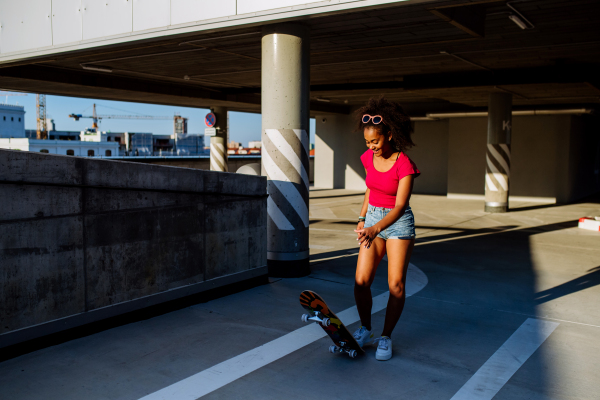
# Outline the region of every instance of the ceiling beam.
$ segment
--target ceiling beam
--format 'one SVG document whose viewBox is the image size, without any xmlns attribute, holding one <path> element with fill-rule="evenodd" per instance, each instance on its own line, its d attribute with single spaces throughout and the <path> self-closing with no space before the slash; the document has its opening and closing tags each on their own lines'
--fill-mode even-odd
<svg viewBox="0 0 600 400">
<path fill-rule="evenodd" d="M 255 90 L 242 93 L 236 93 L 193 85 L 188 85 L 171 82 L 116 75 L 109 73 L 100 73 L 34 65 L 11 68 L 0 68 L 0 87 L 7 89 L 83 98 L 95 98 L 155 104 L 173 105 L 195 107 L 226 106 L 233 110 L 250 111 L 260 111 L 261 97 Z M 310 104 L 310 112 L 345 114 L 350 113 L 350 107 L 343 104 L 327 103 L 313 100 Z"/>
<path fill-rule="evenodd" d="M 402 80 L 332 84 L 311 85 L 311 92 L 353 91 L 360 90 L 397 89 L 412 90 L 479 87 L 486 86 L 514 85 L 523 84 L 577 83 L 595 81 L 597 66 L 585 65 L 571 65 L 567 66 L 546 67 L 523 69 L 512 69 L 489 71 L 472 71 L 447 73 L 412 75 L 404 76 Z M 235 93 L 241 93 L 238 89 Z"/>
<path fill-rule="evenodd" d="M 483 38 L 485 35 L 485 25 L 487 5 L 485 4 L 477 4 L 473 5 L 459 5 L 454 7 L 450 7 L 435 9 L 430 9 L 429 11 L 440 18 L 472 36 Z"/>
</svg>

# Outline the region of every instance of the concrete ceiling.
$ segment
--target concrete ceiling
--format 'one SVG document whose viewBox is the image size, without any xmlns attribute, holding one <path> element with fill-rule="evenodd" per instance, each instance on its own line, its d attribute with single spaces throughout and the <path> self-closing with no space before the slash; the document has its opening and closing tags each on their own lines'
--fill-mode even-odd
<svg viewBox="0 0 600 400">
<path fill-rule="evenodd" d="M 393 6 L 300 20 L 311 28 L 311 109 L 313 113 L 348 112 L 352 106 L 364 103 L 369 97 L 381 94 L 403 103 L 414 113 L 485 108 L 490 91 L 512 92 L 515 107 L 597 106 L 600 102 L 600 30 L 597 26 L 600 16 L 600 2 L 595 0 L 579 1 L 550 0 L 484 1 L 454 0 L 422 3 L 399 3 Z M 261 26 L 254 26 L 231 30 L 156 39 L 46 56 L 0 67 L 0 88 L 69 96 L 200 107 L 225 105 L 234 110 L 260 112 L 260 88 Z M 508 16 L 517 13 L 534 25 L 532 29 L 520 29 Z M 86 69 L 81 67 L 113 70 L 109 73 Z"/>
</svg>

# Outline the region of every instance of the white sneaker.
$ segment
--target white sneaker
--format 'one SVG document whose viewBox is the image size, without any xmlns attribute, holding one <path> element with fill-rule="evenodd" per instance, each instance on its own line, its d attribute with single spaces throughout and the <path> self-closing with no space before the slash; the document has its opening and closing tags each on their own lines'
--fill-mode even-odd
<svg viewBox="0 0 600 400">
<path fill-rule="evenodd" d="M 365 327 L 361 326 L 359 329 L 354 332 L 353 337 L 354 337 L 361 348 L 368 342 L 373 338 L 374 334 Z"/>
<path fill-rule="evenodd" d="M 382 361 L 389 360 L 392 356 L 392 340 L 386 336 L 381 337 L 374 340 L 379 342 L 378 347 L 376 353 L 376 359 Z"/>
</svg>

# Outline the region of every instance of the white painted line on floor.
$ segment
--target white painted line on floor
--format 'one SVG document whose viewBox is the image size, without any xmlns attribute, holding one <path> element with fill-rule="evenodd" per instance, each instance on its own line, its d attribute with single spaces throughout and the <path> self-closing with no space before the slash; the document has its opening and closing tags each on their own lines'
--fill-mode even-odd
<svg viewBox="0 0 600 400">
<path fill-rule="evenodd" d="M 536 319 L 528 318 L 511 336 L 465 384 L 450 400 L 491 400 L 513 375 L 541 345 L 559 325 L 558 323 Z"/>
<path fill-rule="evenodd" d="M 311 244 L 310 246 L 309 244 L 309 249 L 322 250 L 333 249 L 334 247 L 335 246 L 331 246 L 317 245 Z"/>
<path fill-rule="evenodd" d="M 144 397 L 139 400 L 195 400 L 220 388 L 236 380 L 326 336 L 325 332 L 319 327 L 313 323 L 249 351 L 232 358 Z M 426 286 L 428 281 L 426 275 L 413 264 L 409 264 L 406 287 L 407 297 L 417 293 Z M 348 325 L 358 321 L 359 317 L 355 306 L 336 314 L 344 324 Z M 373 298 L 372 314 L 385 309 L 389 296 L 389 291 Z M 298 306 L 298 314 L 300 318 L 302 309 Z"/>
</svg>

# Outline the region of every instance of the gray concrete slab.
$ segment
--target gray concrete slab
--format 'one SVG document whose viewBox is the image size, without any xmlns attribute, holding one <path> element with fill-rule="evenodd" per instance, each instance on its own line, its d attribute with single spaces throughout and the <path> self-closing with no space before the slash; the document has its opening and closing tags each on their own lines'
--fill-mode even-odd
<svg viewBox="0 0 600 400">
<path fill-rule="evenodd" d="M 529 318 L 555 322 L 559 325 L 500 389 L 493 399 L 595 399 L 600 389 L 600 311 L 597 306 L 600 295 L 600 234 L 576 228 L 578 217 L 600 214 L 600 203 L 591 201 L 572 205 L 512 204 L 513 211 L 506 214 L 486 214 L 480 201 L 453 200 L 437 196 L 413 196 L 412 203 L 419 236 L 411 262 L 427 275 L 428 285 L 408 299 L 403 316 L 392 337 L 394 356 L 388 363 L 374 360 L 375 347 L 366 347 L 366 356 L 356 359 L 327 353 L 329 338 L 319 339 L 208 394 L 205 398 L 223 399 L 338 398 L 383 398 L 450 399 L 514 333 Z M 309 288 L 321 294 L 336 312 L 354 306 L 352 288 L 357 249 L 353 230 L 362 195 L 338 190 L 311 192 L 311 276 L 295 279 L 271 279 L 269 284 L 139 322 L 129 324 L 38 351 L 0 363 L 0 399 L 138 399 L 303 327 L 298 299 L 299 291 Z M 373 288 L 373 296 L 387 291 L 387 263 L 382 261 Z M 383 325 L 384 311 L 374 314 L 373 322 L 377 335 Z"/>
</svg>

